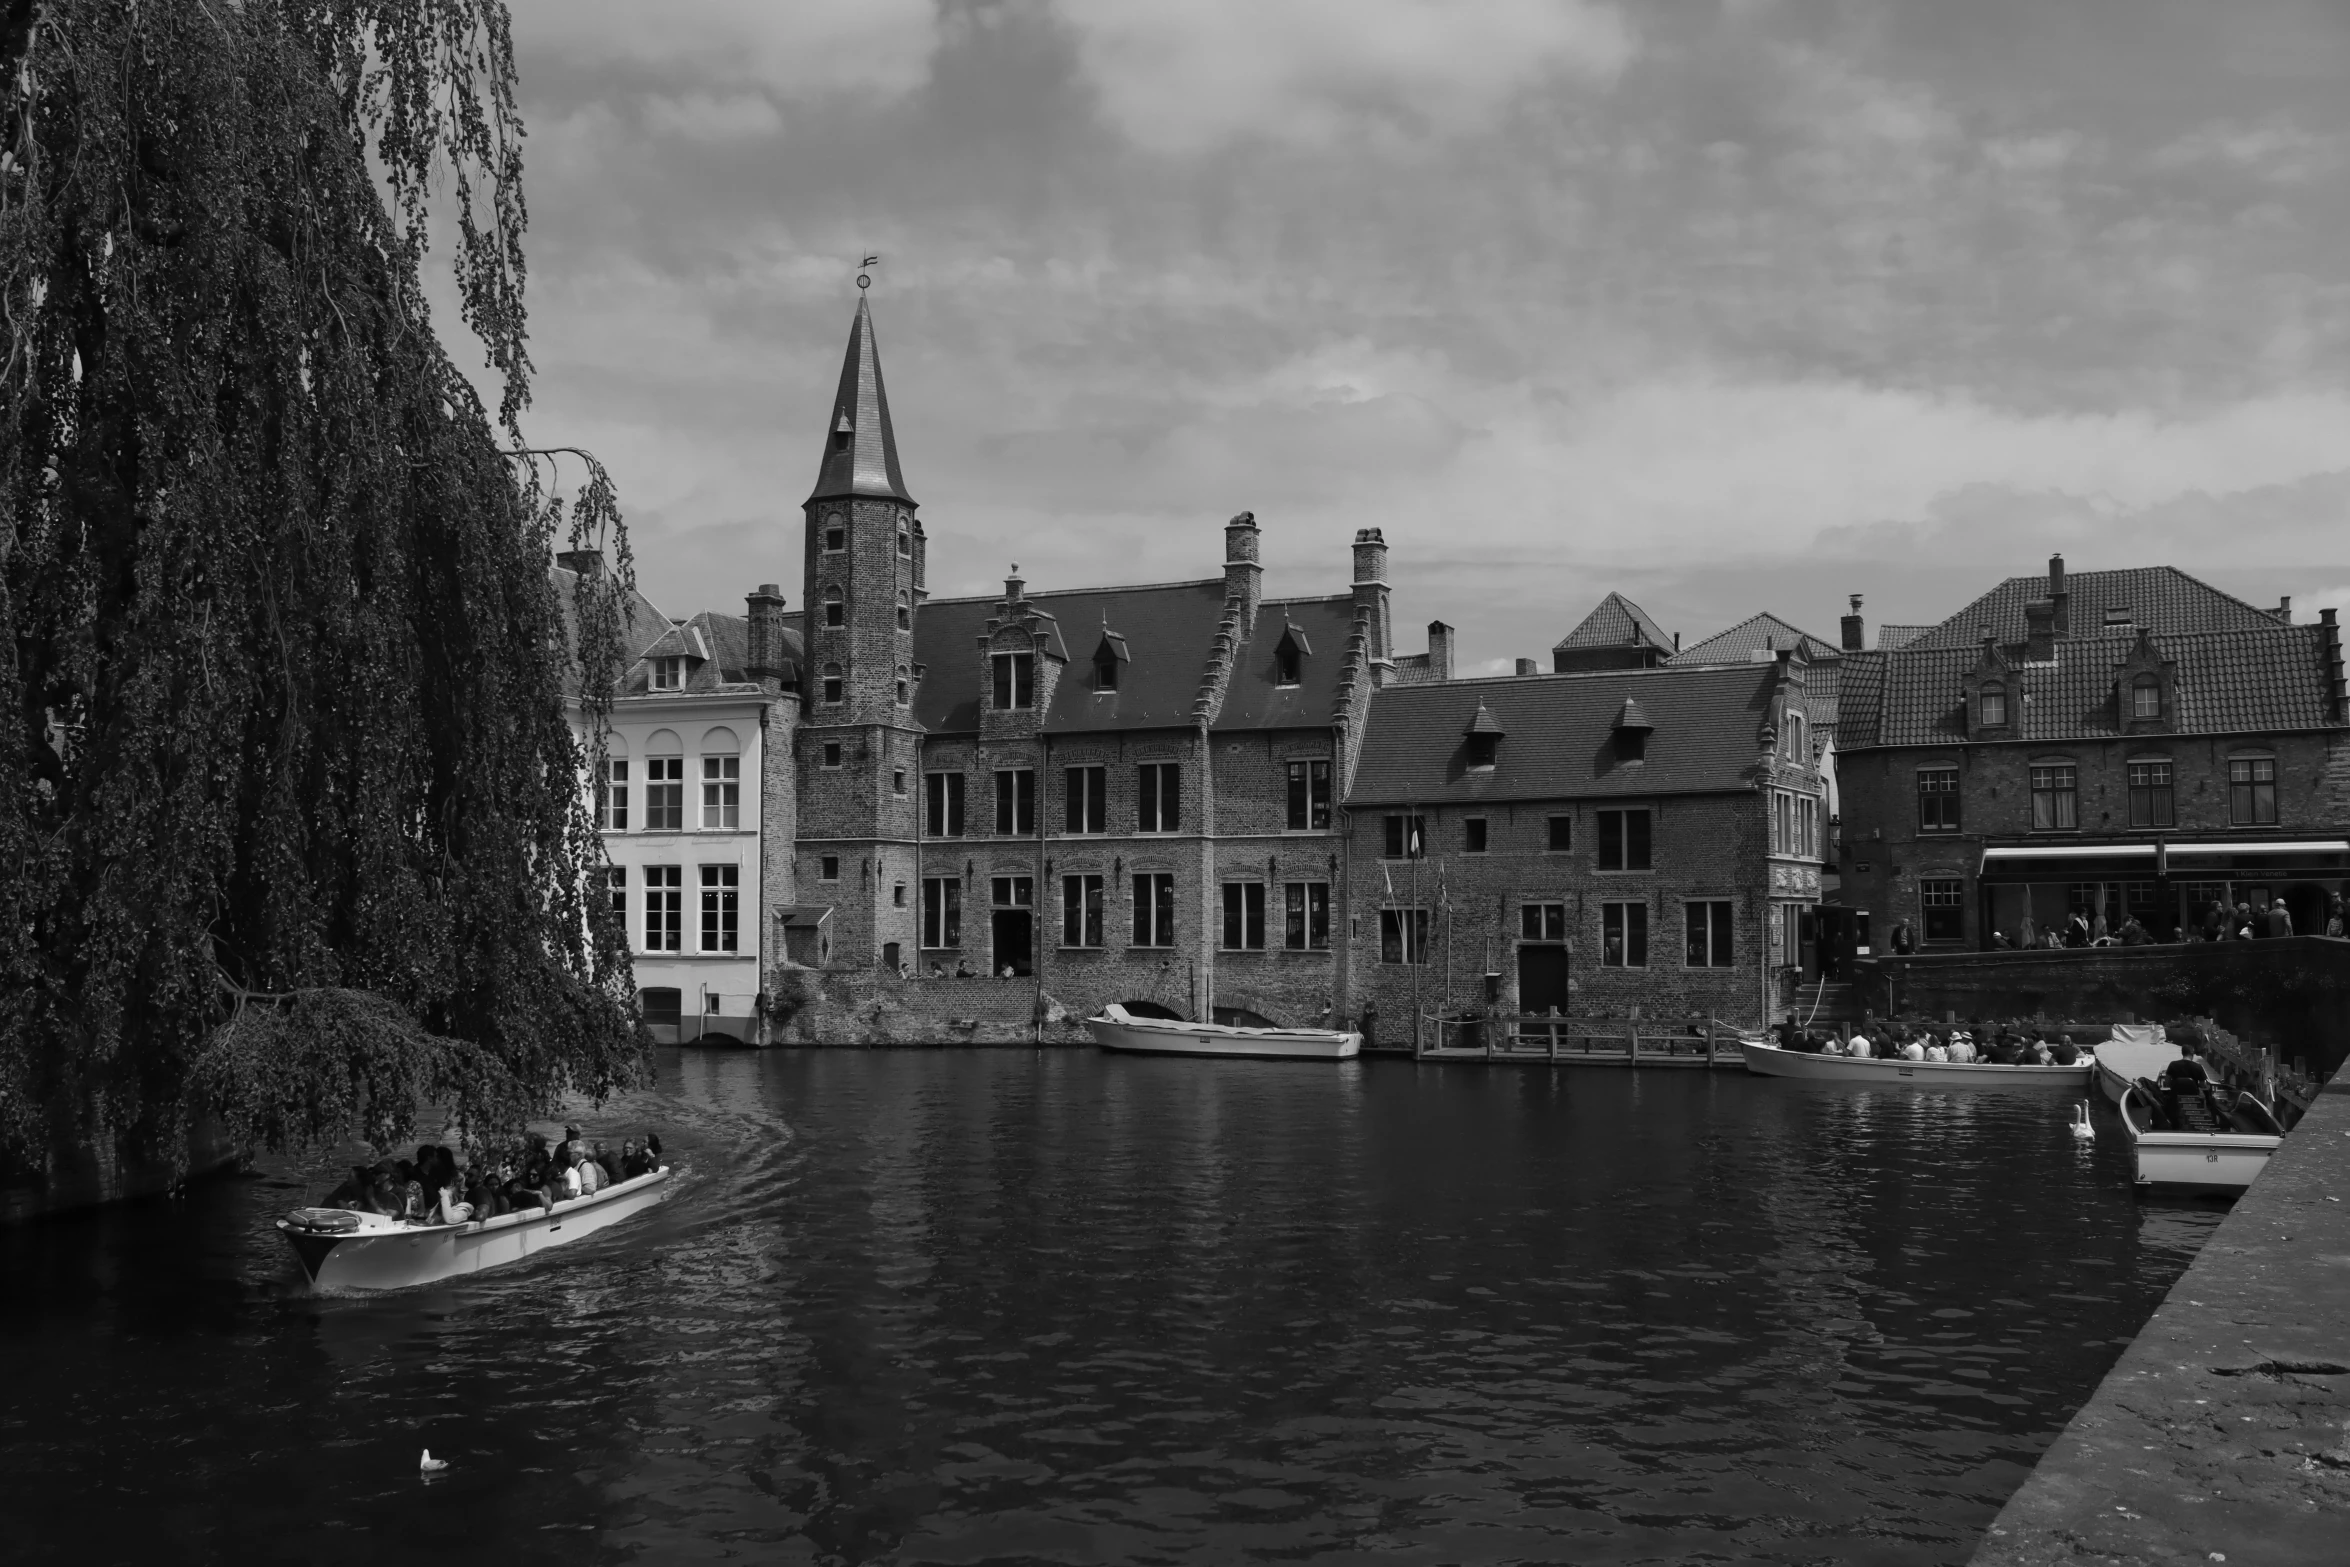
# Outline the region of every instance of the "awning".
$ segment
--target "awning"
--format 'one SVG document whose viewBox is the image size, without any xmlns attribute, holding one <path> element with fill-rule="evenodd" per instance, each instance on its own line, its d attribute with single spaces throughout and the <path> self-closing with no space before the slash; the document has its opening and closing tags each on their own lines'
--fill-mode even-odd
<svg viewBox="0 0 2350 1567">
<path fill-rule="evenodd" d="M 2150 843 L 2100 845 L 2076 844 L 1991 847 L 1984 850 L 1983 863 L 1985 869 L 2000 863 L 2045 860 L 2079 860 L 2152 861 L 2156 855 L 2156 846 Z"/>
<path fill-rule="evenodd" d="M 2350 854 L 2350 839 L 2319 839 L 2315 840 L 2277 840 L 2174 843 L 2167 846 L 2170 859 L 2223 859 L 2237 856 L 2292 857 Z"/>
</svg>

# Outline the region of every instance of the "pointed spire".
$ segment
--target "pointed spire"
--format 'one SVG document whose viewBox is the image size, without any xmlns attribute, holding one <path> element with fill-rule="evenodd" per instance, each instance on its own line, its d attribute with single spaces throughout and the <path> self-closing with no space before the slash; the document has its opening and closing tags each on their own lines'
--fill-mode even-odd
<svg viewBox="0 0 2350 1567">
<path fill-rule="evenodd" d="M 810 501 L 847 497 L 883 497 L 914 505 L 901 474 L 869 307 L 861 294 L 852 327 L 817 482 Z"/>
</svg>

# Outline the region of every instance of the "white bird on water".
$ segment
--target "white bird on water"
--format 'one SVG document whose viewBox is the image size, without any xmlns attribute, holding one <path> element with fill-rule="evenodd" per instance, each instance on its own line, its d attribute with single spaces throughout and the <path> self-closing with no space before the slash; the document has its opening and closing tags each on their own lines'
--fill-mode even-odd
<svg viewBox="0 0 2350 1567">
<path fill-rule="evenodd" d="M 2076 1139 L 2085 1140 L 2094 1139 L 2095 1130 L 2091 1120 L 2090 1107 L 2087 1101 L 2082 1101 L 2076 1105 L 2075 1117 L 2071 1125 L 2072 1134 Z"/>
<path fill-rule="evenodd" d="M 428 1449 L 423 1449 L 420 1463 L 420 1473 L 431 1474 L 445 1470 L 448 1466 L 447 1461 L 434 1458 Z"/>
</svg>

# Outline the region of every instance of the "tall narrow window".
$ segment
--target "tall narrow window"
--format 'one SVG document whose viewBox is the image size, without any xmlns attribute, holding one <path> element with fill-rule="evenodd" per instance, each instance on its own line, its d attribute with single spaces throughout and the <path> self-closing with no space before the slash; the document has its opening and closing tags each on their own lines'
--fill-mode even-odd
<svg viewBox="0 0 2350 1567">
<path fill-rule="evenodd" d="M 2228 764 L 2231 822 L 2237 825 L 2266 825 L 2278 822 L 2276 790 L 2276 765 L 2273 758 L 2231 758 Z"/>
<path fill-rule="evenodd" d="M 1139 947 L 1172 947 L 1175 943 L 1175 911 L 1174 876 L 1166 873 L 1138 873 L 1133 876 L 1132 945 Z"/>
<path fill-rule="evenodd" d="M 1572 817 L 1568 815 L 1551 815 L 1546 820 L 1546 852 L 1559 853 L 1568 852 L 1572 846 Z"/>
<path fill-rule="evenodd" d="M 649 866 L 644 868 L 645 900 L 644 950 L 653 953 L 682 951 L 682 868 L 677 866 Z"/>
<path fill-rule="evenodd" d="M 1100 692 L 1116 692 L 1119 688 L 1120 659 L 1106 646 L 1096 653 L 1093 663 L 1095 689 Z"/>
<path fill-rule="evenodd" d="M 906 666 L 901 665 L 896 669 L 895 688 L 895 700 L 898 706 L 907 705 L 910 699 L 910 684 Z"/>
<path fill-rule="evenodd" d="M 1106 817 L 1107 768 L 1102 766 L 1076 766 L 1065 769 L 1065 825 L 1068 832 L 1074 834 L 1098 834 L 1107 832 Z"/>
<path fill-rule="evenodd" d="M 1425 908 L 1385 908 L 1380 911 L 1381 931 L 1381 962 L 1385 964 L 1423 964 L 1427 961 L 1429 913 Z"/>
<path fill-rule="evenodd" d="M 2030 768 L 2033 831 L 2071 830 L 2077 827 L 2077 769 L 2071 765 L 2054 764 Z"/>
<path fill-rule="evenodd" d="M 606 761 L 607 778 L 597 792 L 599 826 L 608 831 L 627 831 L 629 824 L 629 763 L 626 759 L 612 758 Z"/>
<path fill-rule="evenodd" d="M 1034 659 L 1032 653 L 996 653 L 992 658 L 994 708 L 1000 711 L 1028 709 L 1034 706 Z"/>
<path fill-rule="evenodd" d="M 909 595 L 904 591 L 900 591 L 897 596 L 896 613 L 898 630 L 911 630 L 911 607 Z"/>
<path fill-rule="evenodd" d="M 703 774 L 702 795 L 702 827 L 707 830 L 730 830 L 740 826 L 740 757 L 733 755 L 702 757 Z"/>
<path fill-rule="evenodd" d="M 1180 830 L 1180 766 L 1175 763 L 1144 763 L 1139 765 L 1137 775 L 1137 830 L 1146 833 L 1172 833 Z"/>
<path fill-rule="evenodd" d="M 628 906 L 628 873 L 626 867 L 615 866 L 608 869 L 608 887 L 611 911 L 626 941 Z"/>
<path fill-rule="evenodd" d="M 897 552 L 902 557 L 911 557 L 912 551 L 911 533 L 902 526 L 897 533 Z"/>
<path fill-rule="evenodd" d="M 2006 689 L 2002 683 L 1993 682 L 1983 685 L 1979 695 L 1979 725 L 1984 728 L 2003 728 L 2008 722 Z"/>
<path fill-rule="evenodd" d="M 1700 968 L 1728 968 L 1733 966 L 1732 903 L 1728 901 L 1706 900 L 1685 902 L 1685 966 Z"/>
<path fill-rule="evenodd" d="M 821 701 L 827 705 L 839 705 L 843 700 L 843 667 L 837 663 L 827 663 L 823 668 L 821 680 Z"/>
<path fill-rule="evenodd" d="M 652 831 L 684 831 L 683 755 L 652 756 L 647 759 L 646 828 Z"/>
<path fill-rule="evenodd" d="M 2161 714 L 2160 684 L 2155 676 L 2145 675 L 2137 678 L 2132 684 L 2132 718 L 2140 720 L 2159 719 Z"/>
<path fill-rule="evenodd" d="M 837 553 L 846 549 L 846 532 L 841 520 L 837 515 L 828 515 L 824 520 L 824 550 L 828 553 Z"/>
<path fill-rule="evenodd" d="M 1286 638 L 1275 650 L 1275 665 L 1276 685 L 1286 687 L 1297 686 L 1300 682 L 1302 667 L 1302 655 L 1295 645 Z"/>
<path fill-rule="evenodd" d="M 1921 768 L 1915 776 L 1918 799 L 1918 823 L 1920 834 L 1956 833 L 1960 830 L 1959 772 L 1956 767 Z"/>
<path fill-rule="evenodd" d="M 1386 815 L 1383 825 L 1384 831 L 1383 858 L 1406 859 L 1423 857 L 1426 852 L 1426 825 L 1424 816 L 1416 814 Z"/>
<path fill-rule="evenodd" d="M 733 865 L 705 865 L 700 868 L 701 894 L 701 951 L 706 952 L 735 952 L 738 947 L 738 908 L 739 868 Z"/>
<path fill-rule="evenodd" d="M 1964 906 L 1962 881 L 1954 878 L 1926 878 L 1919 882 L 1922 914 L 1923 939 L 1928 942 L 1957 942 L 1964 940 Z"/>
<path fill-rule="evenodd" d="M 1602 904 L 1602 963 L 1604 967 L 1643 968 L 1647 967 L 1647 944 L 1648 906 L 1643 902 L 1607 902 Z"/>
<path fill-rule="evenodd" d="M 1291 761 L 1287 765 L 1287 828 L 1292 831 L 1325 830 L 1330 826 L 1331 763 L 1325 759 Z"/>
<path fill-rule="evenodd" d="M 1063 927 L 1062 946 L 1071 948 L 1098 948 L 1104 946 L 1104 877 L 1097 874 L 1082 874 L 1063 877 Z"/>
<path fill-rule="evenodd" d="M 845 597 L 839 587 L 829 587 L 824 590 L 823 601 L 823 625 L 830 629 L 845 628 L 847 614 Z"/>
<path fill-rule="evenodd" d="M 1035 833 L 1035 775 L 1032 769 L 1007 769 L 995 771 L 996 832 L 1000 835 L 1027 836 Z"/>
<path fill-rule="evenodd" d="M 1483 817 L 1468 817 L 1463 819 L 1463 853 L 1468 854 L 1485 854 L 1488 849 L 1488 819 Z"/>
<path fill-rule="evenodd" d="M 922 946 L 926 948 L 955 948 L 961 946 L 961 886 L 959 878 L 925 878 L 922 883 Z"/>
<path fill-rule="evenodd" d="M 1598 812 L 1599 839 L 1597 869 L 1604 871 L 1644 871 L 1652 868 L 1650 811 L 1644 809 L 1604 810 Z"/>
<path fill-rule="evenodd" d="M 2129 825 L 2134 828 L 2166 828 L 2174 825 L 2173 765 L 2170 760 L 2150 760 L 2127 763 Z"/>
<path fill-rule="evenodd" d="M 925 835 L 932 838 L 963 836 L 965 829 L 965 775 L 960 772 L 933 772 L 925 775 L 926 792 Z"/>
<path fill-rule="evenodd" d="M 1330 945 L 1329 914 L 1329 887 L 1326 882 L 1288 883 L 1284 888 L 1284 947 L 1293 951 L 1327 950 Z"/>
<path fill-rule="evenodd" d="M 1261 882 L 1225 882 L 1222 887 L 1223 916 L 1222 945 L 1225 950 L 1262 950 L 1265 945 L 1265 885 Z"/>
</svg>

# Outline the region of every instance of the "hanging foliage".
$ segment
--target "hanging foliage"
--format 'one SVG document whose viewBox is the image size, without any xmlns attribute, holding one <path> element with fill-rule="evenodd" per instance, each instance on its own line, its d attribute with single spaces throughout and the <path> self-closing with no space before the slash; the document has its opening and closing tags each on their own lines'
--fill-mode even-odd
<svg viewBox="0 0 2350 1567">
<path fill-rule="evenodd" d="M 602 858 L 563 701 L 578 693 L 595 734 L 619 664 L 619 608 L 632 587 L 616 505 L 599 467 L 569 507 L 554 498 L 555 458 L 525 452 L 524 222 L 511 36 L 497 0 L 0 0 L 0 864 L 0 1174 L 37 1175 L 63 1151 L 107 1140 L 128 1157 L 173 1157 L 192 1113 L 216 1111 L 253 1142 L 404 1138 L 419 1100 L 449 1105 L 484 1129 L 544 1110 L 566 1090 L 600 1096 L 632 1080 L 641 1063 L 626 950 L 600 887 Z M 453 216 L 459 309 L 502 391 L 493 416 L 432 333 L 419 273 L 433 215 Z M 546 569 L 557 537 L 615 560 L 565 603 Z"/>
</svg>

